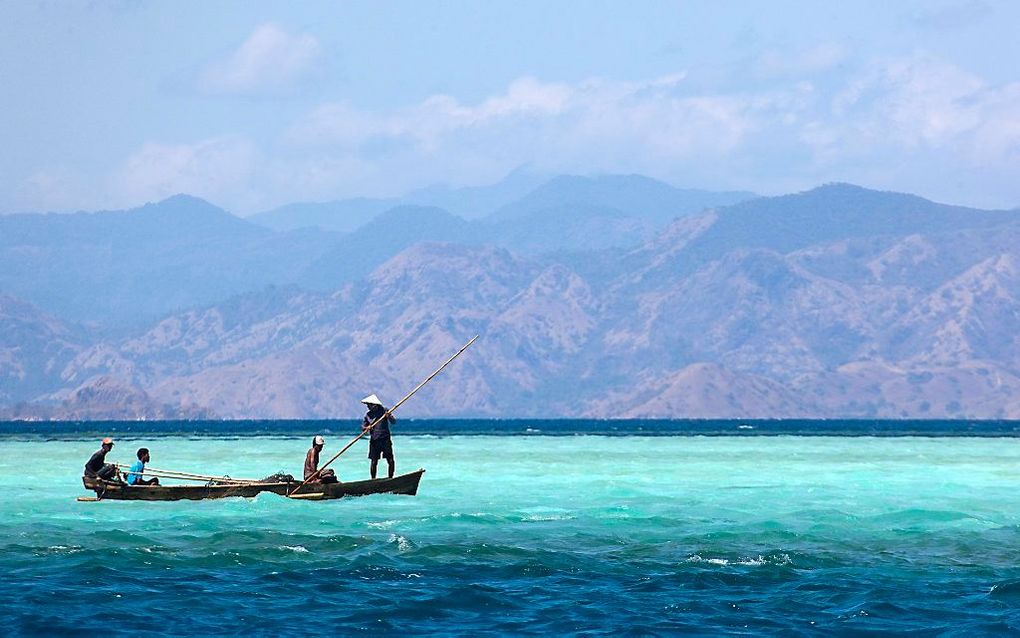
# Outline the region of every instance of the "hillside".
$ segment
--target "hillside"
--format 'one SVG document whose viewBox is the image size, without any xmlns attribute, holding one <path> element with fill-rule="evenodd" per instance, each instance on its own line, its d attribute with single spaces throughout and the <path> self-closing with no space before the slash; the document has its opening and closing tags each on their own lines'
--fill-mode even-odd
<svg viewBox="0 0 1020 638">
<path fill-rule="evenodd" d="M 332 258 L 339 269 L 344 256 L 354 256 L 365 274 L 312 293 L 297 287 L 269 287 L 167 316 L 134 333 L 112 338 L 81 337 L 58 350 L 62 374 L 48 377 L 44 401 L 77 401 L 79 416 L 99 404 L 84 398 L 125 395 L 146 409 L 239 418 L 351 417 L 366 391 L 395 398 L 474 333 L 482 336 L 469 355 L 407 409 L 407 416 L 773 417 L 1020 418 L 1020 219 L 1016 213 L 945 206 L 911 196 L 833 184 L 800 194 L 753 200 L 682 217 L 635 249 L 602 251 L 593 239 L 590 252 L 511 251 L 470 236 L 472 225 L 439 209 L 407 208 L 390 212 Z M 408 231 L 384 251 L 401 251 L 371 267 L 376 239 L 398 225 Z M 46 319 L 28 314 L 22 332 L 59 343 L 60 326 L 46 328 Z M 80 388 L 98 380 L 105 392 L 81 394 Z M 461 243 L 421 241 L 461 235 Z M 9 359 L 17 344 L 4 345 Z"/>
<path fill-rule="evenodd" d="M 334 235 L 320 231 L 277 233 L 247 222 L 197 198 L 178 196 L 131 210 L 90 213 L 0 216 L 0 290 L 29 301 L 51 313 L 76 321 L 95 322 L 106 327 L 129 326 L 152 319 L 166 313 L 217 301 L 245 290 L 256 289 L 269 284 L 294 281 L 307 265 L 336 241 Z"/>
<path fill-rule="evenodd" d="M 368 223 L 385 211 L 402 206 L 441 208 L 458 217 L 469 220 L 485 217 L 498 208 L 523 197 L 548 179 L 545 174 L 521 167 L 505 176 L 501 181 L 489 185 L 453 188 L 441 185 L 418 190 L 401 197 L 379 198 L 357 198 L 328 202 L 293 203 L 250 216 L 247 220 L 275 230 L 285 231 L 311 227 L 340 232 L 351 232 Z"/>
<path fill-rule="evenodd" d="M 72 321 L 91 324 L 110 332 L 141 326 L 161 316 L 274 285 L 297 284 L 325 292 L 357 280 L 417 241 L 430 240 L 472 245 L 489 244 L 528 254 L 588 250 L 598 247 L 634 248 L 675 218 L 697 209 L 706 201 L 727 201 L 740 195 L 679 190 L 657 181 L 639 177 L 555 178 L 532 190 L 536 175 L 514 173 L 493 187 L 421 191 L 402 199 L 359 199 L 327 204 L 296 204 L 243 220 L 201 199 L 180 195 L 130 210 L 71 214 L 27 214 L 0 216 L 0 290 L 31 302 L 42 309 Z M 445 202 L 456 210 L 466 210 L 470 203 L 500 205 L 524 192 L 517 205 L 522 216 L 501 221 L 488 217 L 470 221 L 437 206 L 405 203 L 412 200 Z M 629 197 L 637 203 L 626 210 L 613 207 Z"/>
</svg>

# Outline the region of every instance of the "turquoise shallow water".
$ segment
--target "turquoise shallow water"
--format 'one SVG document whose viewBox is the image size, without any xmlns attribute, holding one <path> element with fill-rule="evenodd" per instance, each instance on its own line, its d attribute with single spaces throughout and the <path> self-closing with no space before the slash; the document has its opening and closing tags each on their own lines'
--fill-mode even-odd
<svg viewBox="0 0 1020 638">
<path fill-rule="evenodd" d="M 266 494 L 254 499 L 167 503 L 78 503 L 80 467 L 98 444 L 90 440 L 0 440 L 0 615 L 14 634 L 142 633 L 149 631 L 178 634 L 527 633 L 584 634 L 914 632 L 990 633 L 1020 630 L 1020 441 L 1002 438 L 471 436 L 397 436 L 398 471 L 427 467 L 418 497 L 380 496 L 332 502 L 297 502 Z M 298 475 L 307 438 L 132 438 L 121 440 L 110 459 L 126 463 L 138 445 L 151 447 L 155 466 L 259 478 L 280 469 Z M 365 447 L 357 447 L 338 465 L 341 478 L 366 477 Z M 333 435 L 326 451 L 343 442 Z"/>
</svg>

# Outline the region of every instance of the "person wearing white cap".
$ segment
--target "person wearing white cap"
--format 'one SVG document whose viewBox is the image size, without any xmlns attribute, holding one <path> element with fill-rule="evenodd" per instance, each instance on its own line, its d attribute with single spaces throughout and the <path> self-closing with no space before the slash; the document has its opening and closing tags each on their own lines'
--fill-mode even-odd
<svg viewBox="0 0 1020 638">
<path fill-rule="evenodd" d="M 324 446 L 324 438 L 320 435 L 316 435 L 313 439 L 311 447 L 307 453 L 304 465 L 303 476 L 304 480 L 310 483 L 334 483 L 338 481 L 337 477 L 332 469 L 326 469 L 319 472 L 318 469 L 319 455 Z"/>
<path fill-rule="evenodd" d="M 370 439 L 369 459 L 371 460 L 370 473 L 372 479 L 376 479 L 378 461 L 380 457 L 386 457 L 388 464 L 388 477 L 393 478 L 395 471 L 395 461 L 393 453 L 391 435 L 389 426 L 397 421 L 392 415 L 388 414 L 380 399 L 375 394 L 371 394 L 360 401 L 367 406 L 367 413 L 363 421 L 363 431 L 371 428 Z"/>
</svg>

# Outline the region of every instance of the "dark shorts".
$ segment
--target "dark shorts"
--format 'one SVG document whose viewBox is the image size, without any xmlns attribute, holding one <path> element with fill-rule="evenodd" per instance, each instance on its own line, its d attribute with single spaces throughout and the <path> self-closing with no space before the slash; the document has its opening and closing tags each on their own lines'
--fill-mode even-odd
<svg viewBox="0 0 1020 638">
<path fill-rule="evenodd" d="M 378 460 L 382 457 L 392 460 L 393 458 L 392 443 L 390 436 L 382 439 L 374 439 L 370 440 L 369 459 L 374 460 Z"/>
</svg>

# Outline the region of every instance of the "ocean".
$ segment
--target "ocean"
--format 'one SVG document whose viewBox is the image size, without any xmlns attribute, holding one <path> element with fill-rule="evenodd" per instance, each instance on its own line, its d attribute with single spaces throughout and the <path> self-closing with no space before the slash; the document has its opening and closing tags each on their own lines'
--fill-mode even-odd
<svg viewBox="0 0 1020 638">
<path fill-rule="evenodd" d="M 258 478 L 279 471 L 298 475 L 312 434 L 325 431 L 329 455 L 356 433 L 356 424 L 343 422 L 0 424 L 0 616 L 9 635 L 170 635 L 533 634 L 582 635 L 915 633 L 985 634 L 1020 631 L 1020 446 L 1016 423 L 912 422 L 809 422 L 401 421 L 393 428 L 398 473 L 426 467 L 417 497 L 385 495 L 325 502 L 293 501 L 268 493 L 253 499 L 161 503 L 117 502 L 82 503 L 81 467 L 107 432 L 118 438 L 109 460 L 128 464 L 139 446 L 151 448 L 153 467 Z M 367 444 L 359 443 L 335 465 L 342 480 L 368 477 Z"/>
</svg>

